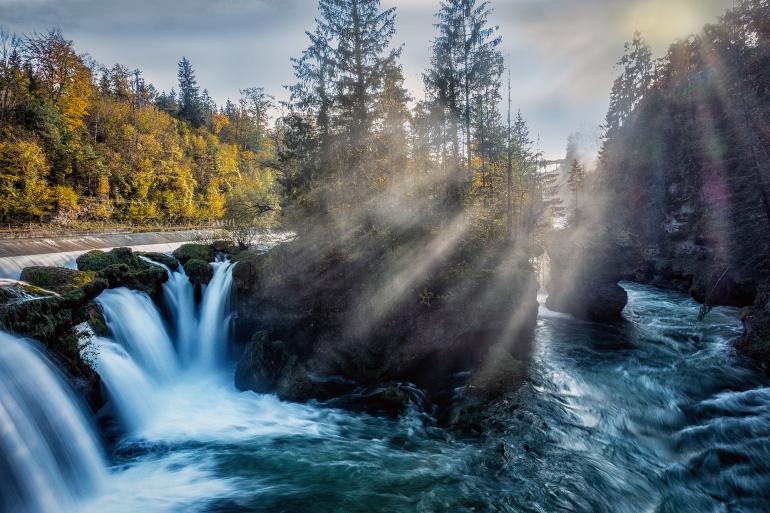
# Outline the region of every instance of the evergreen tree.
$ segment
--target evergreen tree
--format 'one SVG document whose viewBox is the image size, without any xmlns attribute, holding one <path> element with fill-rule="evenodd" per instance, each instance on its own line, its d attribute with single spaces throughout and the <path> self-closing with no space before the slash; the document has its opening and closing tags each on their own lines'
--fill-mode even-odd
<svg viewBox="0 0 770 513">
<path fill-rule="evenodd" d="M 254 130 L 254 148 L 258 148 L 262 145 L 268 122 L 268 110 L 274 106 L 275 98 L 265 92 L 263 88 L 259 87 L 251 87 L 240 91 L 241 96 L 245 101 L 246 110 L 250 117 Z"/>
<path fill-rule="evenodd" d="M 620 75 L 614 80 L 610 98 L 610 105 L 604 126 L 606 138 L 612 138 L 647 92 L 651 86 L 654 78 L 654 68 L 651 50 L 640 33 L 636 31 L 631 41 L 624 44 L 624 53 L 616 66 L 621 70 Z"/>
<path fill-rule="evenodd" d="M 203 106 L 194 70 L 189 60 L 184 56 L 178 65 L 179 97 L 179 115 L 181 119 L 186 120 L 194 127 L 201 127 L 204 123 L 204 113 Z"/>
<path fill-rule="evenodd" d="M 580 214 L 579 195 L 582 191 L 585 180 L 585 171 L 583 165 L 576 159 L 572 161 L 568 178 L 568 185 L 570 189 L 574 194 L 575 208 L 574 217 L 576 225 L 579 220 Z"/>
<path fill-rule="evenodd" d="M 319 129 L 321 162 L 328 163 L 320 167 L 333 174 L 327 182 L 346 198 L 342 202 L 349 204 L 364 195 L 379 174 L 371 150 L 377 147 L 375 139 L 376 131 L 388 111 L 381 109 L 386 95 L 394 93 L 400 86 L 402 79 L 396 63 L 401 48 L 391 48 L 391 40 L 395 32 L 395 8 L 381 10 L 379 0 L 319 0 L 319 16 L 315 30 L 307 33 L 311 44 L 301 57 L 293 61 L 298 83 L 291 87 L 293 106 L 314 115 Z M 330 167 L 332 151 L 336 151 L 334 165 Z M 398 85 L 391 81 L 395 77 Z"/>
<path fill-rule="evenodd" d="M 437 27 L 439 34 L 433 44 L 431 62 L 433 67 L 426 75 L 426 86 L 431 89 L 438 101 L 445 103 L 450 122 L 454 122 L 453 116 L 461 116 L 465 135 L 465 164 L 467 181 L 472 178 L 473 147 L 472 142 L 472 125 L 474 105 L 480 97 L 483 108 L 499 100 L 500 77 L 503 69 L 503 58 L 498 48 L 503 39 L 497 35 L 498 27 L 489 25 L 489 18 L 492 12 L 489 2 L 473 0 L 443 0 L 436 16 L 438 20 Z M 450 130 L 456 136 L 455 126 Z"/>
</svg>

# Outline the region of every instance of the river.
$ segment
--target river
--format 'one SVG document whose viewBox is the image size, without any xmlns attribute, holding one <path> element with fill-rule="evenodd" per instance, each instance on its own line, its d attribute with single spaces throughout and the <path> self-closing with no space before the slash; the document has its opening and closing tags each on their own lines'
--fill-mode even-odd
<svg viewBox="0 0 770 513">
<path fill-rule="evenodd" d="M 285 404 L 272 396 L 237 392 L 232 385 L 232 365 L 224 361 L 216 367 L 196 365 L 195 351 L 180 351 L 180 338 L 205 339 L 212 323 L 223 328 L 230 320 L 216 296 L 227 294 L 229 263 L 218 263 L 219 284 L 205 291 L 217 305 L 191 312 L 184 279 L 171 280 L 165 290 L 167 306 L 163 313 L 138 293 L 110 291 L 101 299 L 114 338 L 102 341 L 99 365 L 113 396 L 116 421 L 106 456 L 108 471 L 96 491 L 80 497 L 72 513 L 133 512 L 491 512 L 765 512 L 770 510 L 770 389 L 764 376 L 750 369 L 733 351 L 730 343 L 741 333 L 737 310 L 717 307 L 702 324 L 696 321 L 699 306 L 687 297 L 634 284 L 623 284 L 630 296 L 623 323 L 612 327 L 584 322 L 540 308 L 529 380 L 520 391 L 494 407 L 488 433 L 478 438 L 446 431 L 415 410 L 396 421 L 313 404 Z M 166 350 L 150 355 L 131 345 L 138 330 Z M 181 335 L 180 315 L 194 324 L 197 335 Z"/>
</svg>

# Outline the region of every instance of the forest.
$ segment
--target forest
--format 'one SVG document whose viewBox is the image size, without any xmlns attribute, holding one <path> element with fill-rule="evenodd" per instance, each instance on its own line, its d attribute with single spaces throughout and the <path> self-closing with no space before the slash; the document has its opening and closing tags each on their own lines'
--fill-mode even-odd
<svg viewBox="0 0 770 513">
<path fill-rule="evenodd" d="M 281 104 L 259 86 L 242 90 L 236 100 L 217 106 L 197 81 L 192 63 L 183 57 L 178 66 L 179 89 L 161 93 L 143 79 L 142 72 L 117 64 L 108 67 L 74 51 L 74 43 L 57 30 L 20 36 L 3 31 L 0 59 L 0 132 L 3 187 L 0 221 L 9 226 L 40 222 L 67 225 L 95 223 L 162 224 L 205 222 L 249 217 L 250 222 L 294 224 L 308 215 L 323 217 L 376 197 L 376 202 L 407 201 L 428 216 L 443 217 L 467 209 L 484 237 L 499 238 L 515 233 L 532 239 L 563 216 L 552 165 L 549 171 L 521 113 L 511 109 L 497 27 L 490 23 L 491 5 L 483 1 L 467 12 L 463 2 L 445 2 L 438 12 L 430 69 L 424 71 L 425 100 L 416 101 L 404 87 L 399 48 L 393 45 L 396 10 L 380 10 L 378 1 L 362 3 L 360 32 L 348 34 L 349 14 L 341 2 L 323 1 L 317 26 L 309 34 L 309 47 L 292 61 L 297 82 L 289 87 L 290 100 Z"/>
</svg>

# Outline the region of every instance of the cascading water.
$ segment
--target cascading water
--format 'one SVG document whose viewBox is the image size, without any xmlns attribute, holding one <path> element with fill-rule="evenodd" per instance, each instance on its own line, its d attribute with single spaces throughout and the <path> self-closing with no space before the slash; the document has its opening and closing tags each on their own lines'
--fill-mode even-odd
<svg viewBox="0 0 770 513">
<path fill-rule="evenodd" d="M 139 366 L 123 346 L 108 339 L 100 338 L 96 339 L 99 349 L 97 357 L 97 370 L 110 397 L 115 404 L 117 413 L 124 427 L 130 432 L 137 432 L 146 426 L 148 421 L 156 414 L 156 407 L 155 392 L 160 385 L 150 377 L 146 371 Z"/>
<path fill-rule="evenodd" d="M 220 367 L 224 362 L 226 355 L 226 345 L 229 338 L 230 326 L 229 308 L 232 285 L 232 270 L 233 264 L 220 258 L 217 262 L 211 264 L 214 269 L 213 277 L 204 290 L 201 308 L 198 335 L 198 343 L 192 353 L 192 361 L 194 365 L 204 369 L 214 369 Z"/>
<path fill-rule="evenodd" d="M 124 427 L 131 433 L 139 433 L 160 415 L 164 402 L 161 398 L 168 390 L 193 375 L 198 381 L 214 373 L 224 365 L 229 332 L 229 298 L 231 293 L 233 264 L 222 258 L 212 263 L 213 277 L 204 289 L 200 308 L 195 303 L 192 285 L 181 266 L 175 271 L 155 262 L 169 273 L 169 279 L 163 286 L 164 300 L 170 314 L 174 337 L 170 334 L 158 308 L 146 294 L 125 289 L 116 289 L 103 292 L 96 301 L 101 305 L 110 332 L 114 340 L 98 339 L 100 348 L 97 360 L 98 371 L 115 405 Z"/>
<path fill-rule="evenodd" d="M 172 381 L 179 369 L 178 361 L 173 344 L 164 324 L 159 311 L 146 294 L 122 288 L 104 291 L 97 299 L 97 303 L 101 306 L 110 332 L 115 339 L 147 374 L 160 383 Z"/>
<path fill-rule="evenodd" d="M 186 273 L 183 266 L 179 265 L 177 269 L 173 270 L 161 263 L 142 256 L 141 259 L 150 264 L 163 268 L 168 276 L 168 280 L 162 285 L 164 301 L 167 307 L 171 320 L 173 335 L 176 344 L 179 360 L 183 366 L 188 366 L 192 363 L 196 350 L 198 327 L 197 307 L 195 301 L 194 290 Z"/>
<path fill-rule="evenodd" d="M 71 511 L 78 500 L 101 489 L 106 476 L 103 456 L 96 438 L 71 391 L 42 352 L 21 340 L 0 332 L 0 512 L 15 513 L 43 513 Z"/>
</svg>

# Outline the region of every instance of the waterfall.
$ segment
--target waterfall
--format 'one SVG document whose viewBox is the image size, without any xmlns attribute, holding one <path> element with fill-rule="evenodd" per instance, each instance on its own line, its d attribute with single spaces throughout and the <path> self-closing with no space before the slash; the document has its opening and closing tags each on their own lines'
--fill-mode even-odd
<svg viewBox="0 0 770 513">
<path fill-rule="evenodd" d="M 159 309 L 146 294 L 121 288 L 105 291 L 96 300 L 102 307 L 111 339 L 96 339 L 99 346 L 97 369 L 114 404 L 124 427 L 131 433 L 140 433 L 158 414 L 163 401 L 159 395 L 185 377 L 201 378 L 205 375 L 210 375 L 224 366 L 229 335 L 229 300 L 231 293 L 233 264 L 223 258 L 212 263 L 213 277 L 203 291 L 200 307 L 195 303 L 192 285 L 181 266 L 176 272 L 161 264 L 153 262 L 167 270 L 170 279 L 163 285 L 163 294 L 169 317 L 170 333 Z"/>
<path fill-rule="evenodd" d="M 136 362 L 142 369 L 159 382 L 170 382 L 176 375 L 179 367 L 173 344 L 158 309 L 146 294 L 122 288 L 104 291 L 97 299 L 102 308 L 110 332 L 114 338 Z"/>
<path fill-rule="evenodd" d="M 169 278 L 162 286 L 164 300 L 171 318 L 171 324 L 179 358 L 182 365 L 189 365 L 193 360 L 195 351 L 196 337 L 198 329 L 197 308 L 195 303 L 194 290 L 185 272 L 184 267 L 180 265 L 177 270 L 171 270 L 168 266 L 145 257 L 139 257 L 150 264 L 163 268 L 167 273 Z"/>
<path fill-rule="evenodd" d="M 198 335 L 198 344 L 193 357 L 194 364 L 204 369 L 215 369 L 222 365 L 226 357 L 226 345 L 229 338 L 229 310 L 232 285 L 232 270 L 233 264 L 225 260 L 219 260 L 211 264 L 214 269 L 213 277 L 204 290 L 201 308 Z"/>
<path fill-rule="evenodd" d="M 72 392 L 42 352 L 23 341 L 0 332 L 0 477 L 0 511 L 10 513 L 42 513 L 71 510 L 77 501 L 101 488 L 106 477 L 105 464 L 98 442 Z"/>
<path fill-rule="evenodd" d="M 101 377 L 108 394 L 115 404 L 118 415 L 124 427 L 131 432 L 137 432 L 146 426 L 148 421 L 156 412 L 155 407 L 157 403 L 153 392 L 159 385 L 153 382 L 147 374 L 132 358 L 122 346 L 107 339 L 100 338 L 96 340 L 99 346 L 99 353 L 97 357 L 97 371 Z"/>
</svg>

